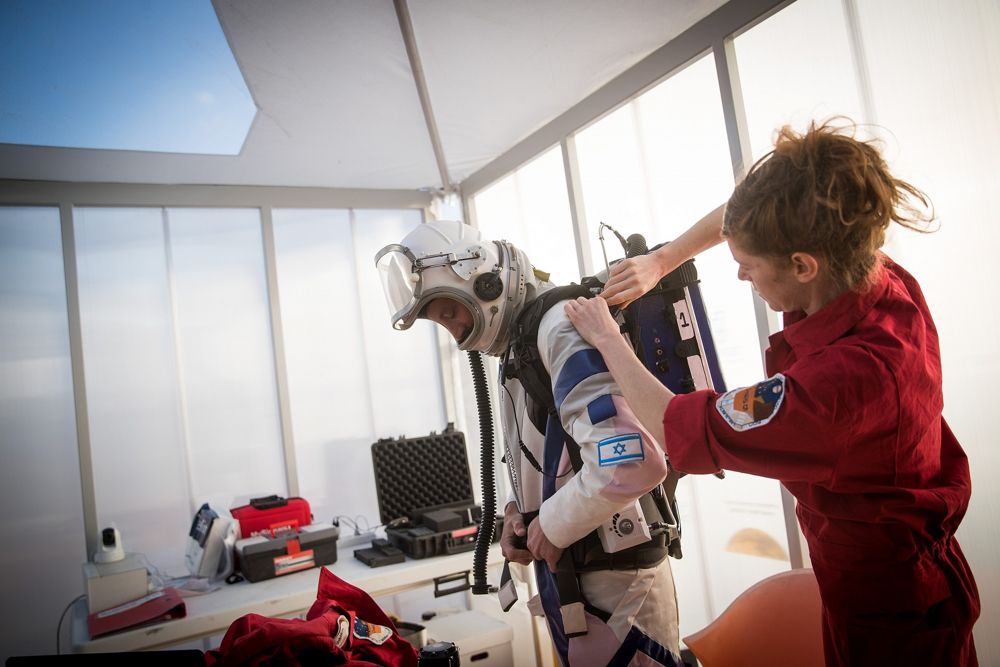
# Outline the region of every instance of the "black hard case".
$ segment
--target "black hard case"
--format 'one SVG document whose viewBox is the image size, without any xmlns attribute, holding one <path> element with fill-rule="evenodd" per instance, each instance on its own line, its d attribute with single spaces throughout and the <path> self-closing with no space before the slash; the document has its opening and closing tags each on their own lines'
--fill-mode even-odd
<svg viewBox="0 0 1000 667">
<path fill-rule="evenodd" d="M 372 445 L 372 459 L 381 521 L 385 525 L 388 540 L 410 557 L 418 559 L 433 556 L 474 550 L 482 510 L 474 501 L 464 434 L 449 424 L 443 433 L 410 438 L 381 439 Z M 495 536 L 499 535 L 499 524 Z"/>
</svg>

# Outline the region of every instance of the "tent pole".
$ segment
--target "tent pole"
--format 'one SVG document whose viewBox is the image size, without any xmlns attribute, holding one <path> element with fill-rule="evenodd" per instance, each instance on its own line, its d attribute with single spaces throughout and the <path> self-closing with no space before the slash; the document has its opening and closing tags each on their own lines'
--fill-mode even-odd
<svg viewBox="0 0 1000 667">
<path fill-rule="evenodd" d="M 416 45 L 411 19 L 406 0 L 394 0 L 394 5 L 410 64 L 421 105 L 423 111 L 442 184 L 443 194 L 449 194 L 453 191 L 437 126 L 430 100 L 419 54 Z"/>
</svg>

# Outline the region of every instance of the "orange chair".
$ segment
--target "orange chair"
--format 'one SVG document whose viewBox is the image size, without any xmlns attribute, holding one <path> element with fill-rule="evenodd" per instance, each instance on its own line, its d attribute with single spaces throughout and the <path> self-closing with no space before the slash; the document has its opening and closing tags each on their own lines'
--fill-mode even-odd
<svg viewBox="0 0 1000 667">
<path fill-rule="evenodd" d="M 738 596 L 720 616 L 703 629 L 684 638 L 684 642 L 703 667 L 771 667 L 778 665 L 801 667 L 824 667 L 819 588 L 813 570 L 806 568 L 783 572 L 758 582 Z"/>
</svg>

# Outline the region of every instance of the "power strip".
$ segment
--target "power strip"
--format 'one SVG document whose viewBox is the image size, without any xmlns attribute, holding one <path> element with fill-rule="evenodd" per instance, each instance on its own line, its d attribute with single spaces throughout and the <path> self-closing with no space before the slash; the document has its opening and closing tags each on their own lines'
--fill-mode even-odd
<svg viewBox="0 0 1000 667">
<path fill-rule="evenodd" d="M 361 544 L 369 544 L 375 536 L 374 529 L 356 534 L 351 533 L 347 534 L 341 534 L 338 540 L 338 548 L 346 548 Z"/>
</svg>

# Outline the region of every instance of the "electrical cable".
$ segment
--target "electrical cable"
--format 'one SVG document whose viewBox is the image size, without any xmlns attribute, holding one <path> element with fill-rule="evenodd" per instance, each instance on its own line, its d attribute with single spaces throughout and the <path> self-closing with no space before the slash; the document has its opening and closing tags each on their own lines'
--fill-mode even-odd
<svg viewBox="0 0 1000 667">
<path fill-rule="evenodd" d="M 206 594 L 218 589 L 220 585 L 213 579 L 197 577 L 191 574 L 173 575 L 166 573 L 152 563 L 142 552 L 133 554 L 146 570 L 149 578 L 149 591 L 153 592 L 162 590 L 169 587 L 177 589 L 178 593 L 184 597 Z M 228 576 L 226 582 L 231 583 Z"/>
<path fill-rule="evenodd" d="M 56 655 L 60 655 L 61 645 L 60 647 L 61 639 L 61 628 L 65 617 L 70 608 L 79 601 L 85 598 L 86 594 L 81 594 L 75 598 L 69 603 L 67 605 L 60 616 L 57 626 L 56 639 Z"/>
<path fill-rule="evenodd" d="M 555 475 L 545 472 L 532 453 L 523 442 L 520 424 L 517 417 L 516 404 L 510 391 L 505 385 L 500 385 L 506 393 L 512 407 L 511 413 L 514 419 L 516 432 L 518 437 L 518 445 L 525 457 L 535 470 L 545 477 L 553 479 L 560 479 L 568 475 L 573 472 L 571 465 L 564 473 Z"/>
<path fill-rule="evenodd" d="M 332 518 L 331 523 L 335 526 L 339 527 L 341 522 L 345 523 L 352 530 L 354 535 L 361 535 L 364 533 L 373 532 L 383 524 L 372 527 L 366 516 L 358 514 L 352 518 L 346 515 L 337 515 Z"/>
<path fill-rule="evenodd" d="M 166 587 L 177 584 L 188 579 L 188 575 L 174 576 L 164 573 L 160 569 L 150 562 L 144 553 L 135 553 L 134 556 L 148 572 L 150 581 L 152 585 L 151 591 L 161 590 Z"/>
<path fill-rule="evenodd" d="M 627 253 L 629 249 L 629 242 L 615 229 L 610 225 L 601 221 L 599 224 L 599 229 L 598 236 L 602 243 L 602 249 L 603 247 L 603 228 L 607 228 L 615 235 L 625 252 Z M 605 261 L 607 264 L 606 258 L 605 254 Z"/>
</svg>

